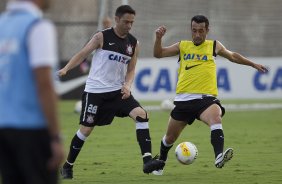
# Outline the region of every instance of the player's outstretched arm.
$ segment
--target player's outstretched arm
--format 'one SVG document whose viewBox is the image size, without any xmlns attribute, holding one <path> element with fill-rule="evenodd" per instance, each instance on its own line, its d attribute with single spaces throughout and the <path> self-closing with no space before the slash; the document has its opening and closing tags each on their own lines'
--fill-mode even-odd
<svg viewBox="0 0 282 184">
<path fill-rule="evenodd" d="M 163 47 L 162 44 L 162 38 L 165 34 L 166 32 L 166 28 L 164 26 L 160 26 L 160 27 L 156 29 L 155 34 L 156 32 L 156 36 L 154 46 L 154 57 L 159 58 L 173 56 L 177 55 L 179 52 L 179 42 L 167 47 Z"/>
<path fill-rule="evenodd" d="M 227 49 L 218 41 L 216 41 L 216 53 L 221 56 L 231 61 L 232 62 L 239 64 L 246 65 L 250 66 L 258 70 L 259 71 L 264 73 L 268 71 L 268 69 L 267 67 L 260 64 L 257 64 L 248 59 L 240 54 L 235 52 L 233 52 Z"/>
<path fill-rule="evenodd" d="M 58 75 L 61 76 L 62 76 L 66 75 L 68 71 L 74 68 L 83 62 L 83 60 L 87 58 L 88 56 L 89 55 L 95 50 L 102 47 L 103 41 L 103 35 L 101 32 L 97 32 L 92 38 L 81 50 L 72 57 L 65 67 L 58 71 Z"/>
</svg>

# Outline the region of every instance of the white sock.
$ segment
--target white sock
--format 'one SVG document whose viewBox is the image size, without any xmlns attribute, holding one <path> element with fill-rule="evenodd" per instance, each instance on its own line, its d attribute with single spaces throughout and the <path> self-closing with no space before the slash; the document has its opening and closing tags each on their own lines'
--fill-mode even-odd
<svg viewBox="0 0 282 184">
<path fill-rule="evenodd" d="M 173 145 L 174 144 L 169 144 L 165 141 L 166 137 L 166 136 L 165 134 L 162 140 L 163 144 L 167 147 L 169 147 Z"/>
</svg>

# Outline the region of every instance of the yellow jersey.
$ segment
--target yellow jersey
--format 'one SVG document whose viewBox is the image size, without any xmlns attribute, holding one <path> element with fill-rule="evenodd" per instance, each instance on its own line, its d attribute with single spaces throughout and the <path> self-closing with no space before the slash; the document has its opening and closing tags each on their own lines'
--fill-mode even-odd
<svg viewBox="0 0 282 184">
<path fill-rule="evenodd" d="M 216 96 L 218 95 L 217 82 L 216 76 L 215 49 L 215 40 L 206 40 L 202 44 L 197 46 L 191 41 L 182 40 L 179 44 L 179 48 L 180 50 L 179 59 L 178 80 L 176 89 L 176 93 L 179 94 L 187 93 L 192 94 L 206 94 Z"/>
</svg>

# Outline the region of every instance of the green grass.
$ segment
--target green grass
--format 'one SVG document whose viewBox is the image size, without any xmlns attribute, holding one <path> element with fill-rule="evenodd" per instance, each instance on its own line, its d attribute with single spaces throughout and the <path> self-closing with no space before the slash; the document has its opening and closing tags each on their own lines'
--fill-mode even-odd
<svg viewBox="0 0 282 184">
<path fill-rule="evenodd" d="M 175 158 L 174 153 L 175 146 L 170 151 L 165 171 L 163 176 L 145 175 L 142 171 L 142 161 L 139 148 L 136 139 L 134 122 L 129 118 L 116 118 L 111 126 L 95 127 L 92 133 L 85 143 L 83 148 L 74 166 L 74 180 L 63 180 L 61 184 L 78 184 L 109 183 L 142 184 L 146 183 L 153 184 L 175 183 L 180 184 L 201 184 L 210 183 L 221 184 L 225 183 L 260 184 L 277 184 L 282 183 L 282 109 L 275 110 L 242 112 L 227 112 L 223 119 L 223 123 L 225 136 L 225 146 L 234 148 L 234 158 L 222 169 L 215 168 L 213 151 L 210 141 L 210 131 L 208 127 L 197 120 L 192 126 L 187 126 L 177 141 L 175 145 L 179 143 L 183 141 L 191 141 L 196 145 L 199 151 L 199 155 L 196 161 L 191 165 L 186 166 L 178 163 Z M 71 140 L 78 127 L 78 123 L 79 115 L 73 113 L 74 101 L 62 101 L 60 104 L 60 113 L 66 153 L 68 149 Z M 169 111 L 150 111 L 150 126 L 153 150 L 153 154 L 157 154 L 159 149 L 159 143 L 165 132 L 169 115 Z M 247 103 L 242 100 L 235 103 Z M 248 103 L 256 103 L 257 101 L 248 101 Z M 224 101 L 224 103 L 234 102 L 236 101 Z M 273 101 L 259 101 L 272 103 Z M 148 101 L 143 104 L 151 104 Z"/>
</svg>

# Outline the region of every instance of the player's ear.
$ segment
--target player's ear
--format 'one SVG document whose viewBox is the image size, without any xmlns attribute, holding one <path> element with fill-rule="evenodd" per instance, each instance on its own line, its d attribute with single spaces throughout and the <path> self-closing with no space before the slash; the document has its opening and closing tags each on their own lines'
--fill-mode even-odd
<svg viewBox="0 0 282 184">
<path fill-rule="evenodd" d="M 115 22 L 118 23 L 120 19 L 118 16 L 115 16 Z"/>
</svg>

